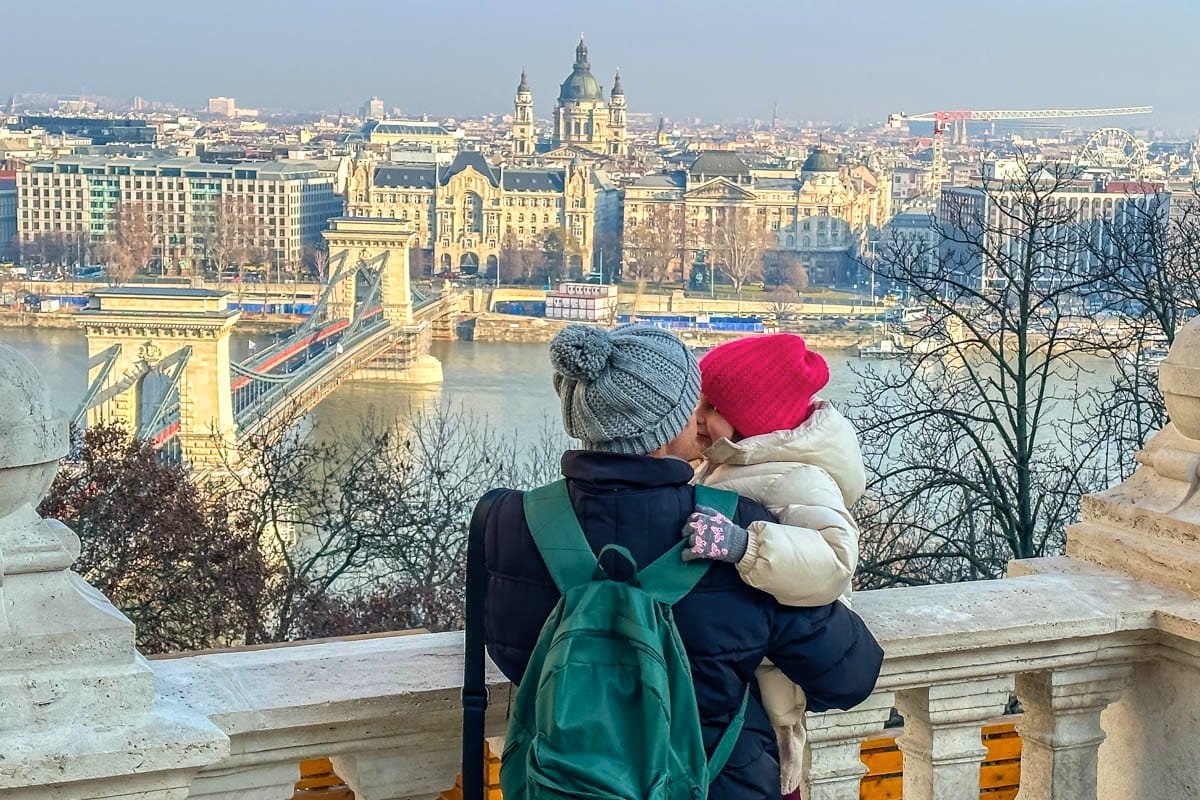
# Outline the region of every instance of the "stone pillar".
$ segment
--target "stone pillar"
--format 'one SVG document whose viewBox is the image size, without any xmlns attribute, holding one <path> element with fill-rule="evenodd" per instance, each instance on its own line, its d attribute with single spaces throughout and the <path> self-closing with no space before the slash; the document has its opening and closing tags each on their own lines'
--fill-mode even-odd
<svg viewBox="0 0 1200 800">
<path fill-rule="evenodd" d="M 341 269 L 331 273 L 330 280 L 334 282 L 330 290 L 326 312 L 329 319 L 351 319 L 354 313 L 360 265 L 360 259 L 344 249 L 340 254 Z"/>
<path fill-rule="evenodd" d="M 189 355 L 178 386 L 179 400 L 179 421 L 178 436 L 184 461 L 198 468 L 221 466 L 231 457 L 236 435 L 231 384 L 230 333 L 241 314 L 228 306 L 228 293 L 209 290 L 147 287 L 117 287 L 93 292 L 93 304 L 76 316 L 89 340 L 89 352 L 99 352 L 114 344 L 121 346 L 121 352 L 111 372 L 105 393 L 110 399 L 88 420 L 109 419 L 122 422 L 131 434 L 139 434 L 142 424 L 139 411 L 141 379 L 159 364 L 186 349 Z"/>
<path fill-rule="evenodd" d="M 136 430 L 138 423 L 138 406 L 137 387 L 145 369 L 139 356 L 139 348 L 135 346 L 116 328 L 95 327 L 87 330 L 87 340 L 89 361 L 100 356 L 114 347 L 119 349 L 108 369 L 95 404 L 87 411 L 86 425 L 105 424 L 119 424 L 127 430 Z M 87 382 L 89 387 L 99 378 L 104 364 L 98 364 L 88 370 Z"/>
<path fill-rule="evenodd" d="M 205 718 L 181 709 L 167 710 L 155 704 L 155 675 L 134 648 L 134 626 L 99 593 L 69 569 L 81 550 L 78 537 L 61 523 L 41 518 L 34 509 L 52 482 L 59 458 L 67 452 L 67 423 L 52 417 L 49 393 L 32 363 L 13 350 L 0 344 L 0 654 L 0 797 L 123 798 L 135 800 L 182 800 L 196 771 L 228 755 L 228 739 Z"/>
<path fill-rule="evenodd" d="M 344 257 L 343 274 L 349 276 L 341 282 L 352 281 L 358 264 L 372 261 L 382 256 L 381 302 L 384 316 L 394 324 L 412 324 L 412 303 L 409 270 L 409 249 L 414 233 L 406 224 L 398 220 L 366 217 L 342 217 L 332 219 L 330 228 L 322 233 L 329 247 L 331 261 Z M 345 288 L 335 287 L 331 300 L 330 313 L 333 317 L 348 318 L 352 315 L 355 288 L 352 282 Z"/>
<path fill-rule="evenodd" d="M 194 779 L 187 800 L 227 800 L 232 797 L 241 800 L 285 800 L 292 797 L 297 782 L 300 778 L 299 761 L 295 760 L 286 763 L 271 763 L 248 766 L 228 766 L 205 770 Z"/>
<path fill-rule="evenodd" d="M 1098 750 L 1106 735 L 1100 725 L 1101 712 L 1120 696 L 1131 678 L 1132 666 L 1118 665 L 1058 670 L 1022 674 L 1017 677 L 1016 690 L 1024 709 L 1024 717 L 1018 727 L 1023 741 L 1020 791 L 1017 800 L 1094 800 L 1097 796 Z"/>
<path fill-rule="evenodd" d="M 236 420 L 234 414 L 231 378 L 230 336 L 237 317 L 231 317 L 220 326 L 208 326 L 196 333 L 179 387 L 180 415 L 179 437 L 184 462 L 195 468 L 219 468 L 228 464 L 236 448 Z"/>
<path fill-rule="evenodd" d="M 354 792 L 356 800 L 425 800 L 452 786 L 461 766 L 461 749 L 435 736 L 429 747 L 415 742 L 409 747 L 367 751 L 330 757 L 335 772 Z"/>
<path fill-rule="evenodd" d="M 1002 714 L 1010 696 L 1013 682 L 1011 678 L 997 678 L 902 691 L 896 694 L 896 705 L 905 718 L 905 733 L 896 740 L 904 758 L 903 797 L 907 800 L 957 800 L 979 797 L 981 765 L 986 755 L 981 729 L 986 722 Z"/>
<path fill-rule="evenodd" d="M 894 701 L 892 692 L 877 692 L 852 710 L 844 712 L 836 711 L 809 715 L 807 721 L 808 737 L 805 756 L 805 777 L 802 795 L 807 800 L 859 800 L 861 779 L 868 770 L 861 757 L 861 745 L 866 738 L 881 731 L 891 712 Z"/>
<path fill-rule="evenodd" d="M 1067 558 L 1045 563 L 1017 563 L 1013 571 L 1078 574 L 1079 570 L 1112 571 L 1163 588 L 1163 607 L 1155 613 L 1153 624 L 1169 657 L 1134 666 L 1130 688 L 1104 713 L 1106 738 L 1099 746 L 1097 796 L 1103 800 L 1136 797 L 1195 797 L 1200 783 L 1200 760 L 1195 757 L 1192 733 L 1200 722 L 1200 629 L 1196 624 L 1197 614 L 1187 606 L 1200 596 L 1200 319 L 1193 319 L 1178 333 L 1166 362 L 1159 367 L 1159 381 L 1171 422 L 1137 453 L 1138 469 L 1128 480 L 1106 491 L 1083 498 L 1080 522 L 1067 529 Z M 1054 734 L 1082 739 L 1074 759 L 1087 760 L 1087 734 L 1078 728 L 1086 723 L 1077 719 L 1064 729 L 1054 728 Z M 1045 745 L 1034 745 L 1034 759 L 1049 759 Z M 1052 684 L 1040 688 L 1061 694 L 1069 688 Z M 1056 760 L 1048 780 L 1056 780 L 1062 769 Z M 1023 679 L 1023 688 L 1035 696 L 1037 685 Z M 1051 723 L 1030 727 L 1035 737 Z"/>
</svg>

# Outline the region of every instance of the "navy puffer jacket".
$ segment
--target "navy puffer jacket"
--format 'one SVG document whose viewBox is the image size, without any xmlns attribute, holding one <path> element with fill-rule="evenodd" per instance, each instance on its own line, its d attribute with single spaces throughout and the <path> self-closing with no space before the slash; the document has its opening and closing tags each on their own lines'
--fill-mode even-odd
<svg viewBox="0 0 1200 800">
<path fill-rule="evenodd" d="M 861 620 L 841 602 L 818 608 L 781 607 L 773 598 L 742 583 L 733 565 L 716 562 L 695 589 L 675 606 L 675 619 L 691 664 L 706 746 L 710 751 L 737 710 L 758 665 L 767 656 L 806 691 L 810 710 L 852 707 L 871 694 L 881 665 L 882 651 Z M 630 549 L 640 569 L 677 543 L 694 503 L 691 466 L 680 460 L 581 451 L 565 453 L 562 464 L 574 508 L 594 552 L 611 543 Z M 486 559 L 489 574 L 485 618 L 485 633 L 490 657 L 509 679 L 519 684 L 540 631 L 559 597 L 525 523 L 520 491 L 500 495 L 487 520 Z M 710 788 L 712 800 L 754 800 L 780 797 L 778 754 L 773 733 L 757 697 L 749 705 L 744 730 L 724 770 Z M 762 506 L 742 498 L 735 521 L 742 526 L 772 517 Z"/>
</svg>

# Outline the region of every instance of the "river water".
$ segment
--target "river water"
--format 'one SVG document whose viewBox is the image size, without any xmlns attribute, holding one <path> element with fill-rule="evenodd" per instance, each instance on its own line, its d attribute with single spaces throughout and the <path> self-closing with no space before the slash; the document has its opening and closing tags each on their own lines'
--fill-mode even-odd
<svg viewBox="0 0 1200 800">
<path fill-rule="evenodd" d="M 383 382 L 352 381 L 345 384 L 320 405 L 313 415 L 316 425 L 328 428 L 350 425 L 369 412 L 388 418 L 408 415 L 414 409 L 429 409 L 442 402 L 461 408 L 480 419 L 485 419 L 498 434 L 536 435 L 547 424 L 558 424 L 558 402 L 552 386 L 551 372 L 546 345 L 455 341 L 433 343 L 431 353 L 443 363 L 444 379 L 442 386 L 422 387 Z M 17 349 L 33 361 L 49 385 L 56 412 L 70 416 L 86 390 L 86 343 L 82 330 L 2 328 L 0 341 Z M 849 354 L 834 351 L 825 353 L 831 367 L 831 382 L 823 395 L 834 402 L 847 400 L 855 383 Z M 248 353 L 250 337 L 236 334 L 231 346 L 233 359 L 242 359 Z M 261 348 L 273 340 L 271 336 L 257 336 L 254 343 Z"/>
<path fill-rule="evenodd" d="M 383 420 L 408 417 L 414 410 L 430 410 L 441 404 L 463 410 L 497 434 L 535 443 L 543 441 L 546 429 L 559 430 L 559 404 L 552 385 L 547 345 L 456 341 L 433 343 L 431 353 L 443 363 L 444 381 L 440 386 L 424 387 L 385 382 L 350 381 L 342 385 L 313 412 L 308 422 L 318 430 L 353 433 L 365 415 L 372 414 Z M 32 360 L 50 386 L 54 408 L 61 414 L 70 417 L 84 393 L 86 378 L 86 343 L 82 330 L 0 328 L 0 341 L 14 347 Z M 864 362 L 844 351 L 826 351 L 832 379 L 822 396 L 843 407 L 852 402 L 857 379 L 852 369 Z M 1113 366 L 1094 360 L 1091 371 L 1078 377 L 1084 386 L 1104 386 Z M 231 347 L 233 359 L 241 360 L 249 352 L 251 337 L 235 334 Z M 260 349 L 274 340 L 271 335 L 252 337 Z"/>
</svg>

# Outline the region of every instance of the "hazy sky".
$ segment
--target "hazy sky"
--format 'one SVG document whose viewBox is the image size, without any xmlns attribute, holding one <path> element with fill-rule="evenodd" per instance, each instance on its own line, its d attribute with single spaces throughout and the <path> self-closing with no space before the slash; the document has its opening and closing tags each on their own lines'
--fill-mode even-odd
<svg viewBox="0 0 1200 800">
<path fill-rule="evenodd" d="M 1153 125 L 1172 128 L 1200 126 L 1200 60 L 1195 36 L 1200 27 L 1200 0 L 710 0 L 659 2 L 648 0 L 428 0 L 190 0 L 4 1 L 0 21 L 0 93 L 39 91 L 166 99 L 199 107 L 209 95 L 233 95 L 241 106 L 353 110 L 372 93 L 410 113 L 453 114 L 508 113 L 522 65 L 527 68 L 539 116 L 547 116 L 572 60 L 579 31 L 586 33 L 593 71 L 607 91 L 619 66 L 631 111 L 707 118 L 768 117 L 776 101 L 782 118 L 874 121 L 893 111 L 923 112 L 942 108 L 1020 108 L 1154 104 Z"/>
</svg>

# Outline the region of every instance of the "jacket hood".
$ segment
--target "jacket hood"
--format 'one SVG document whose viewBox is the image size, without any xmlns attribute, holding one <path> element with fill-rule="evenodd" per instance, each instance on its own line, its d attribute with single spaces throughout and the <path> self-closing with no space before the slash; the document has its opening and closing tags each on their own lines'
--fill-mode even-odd
<svg viewBox="0 0 1200 800">
<path fill-rule="evenodd" d="M 829 402 L 819 399 L 814 402 L 814 410 L 807 420 L 793 430 L 771 432 L 733 442 L 727 438 L 720 439 L 705 451 L 704 456 L 711 464 L 748 465 L 776 462 L 790 462 L 808 464 L 826 470 L 839 486 L 848 505 L 853 505 L 865 491 L 865 471 L 856 431 L 846 418 Z"/>
</svg>

